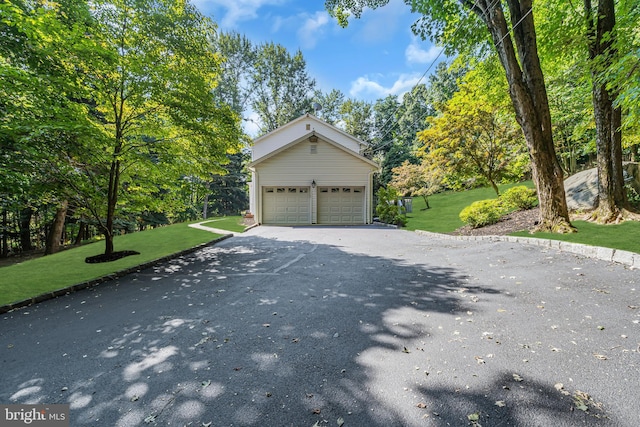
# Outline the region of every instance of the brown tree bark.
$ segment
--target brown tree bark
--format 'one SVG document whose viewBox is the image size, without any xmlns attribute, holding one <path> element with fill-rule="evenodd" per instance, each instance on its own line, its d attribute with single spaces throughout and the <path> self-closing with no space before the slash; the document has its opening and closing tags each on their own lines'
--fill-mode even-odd
<svg viewBox="0 0 640 427">
<path fill-rule="evenodd" d="M 4 258 L 8 257 L 9 250 L 8 247 L 8 212 L 6 208 L 3 208 L 2 213 L 2 227 L 1 232 L 2 238 L 1 242 L 2 246 L 2 251 L 1 249 L 2 257 Z"/>
<path fill-rule="evenodd" d="M 616 54 L 614 45 L 615 39 L 615 5 L 614 0 L 598 0 L 597 9 L 592 8 L 592 0 L 584 0 L 586 29 L 591 67 L 592 83 L 592 95 L 596 128 L 596 143 L 598 178 L 598 206 L 591 219 L 605 223 L 614 221 L 620 218 L 627 206 L 626 193 L 624 189 L 624 182 L 622 164 L 621 128 L 621 110 L 613 106 L 617 94 L 608 88 L 602 78 L 602 71 L 610 66 Z"/>
<path fill-rule="evenodd" d="M 48 235 L 45 250 L 45 255 L 50 255 L 59 252 L 61 245 L 61 239 L 64 228 L 68 204 L 68 203 L 65 199 L 56 210 L 56 214 Z"/>
<path fill-rule="evenodd" d="M 33 247 L 31 239 L 31 222 L 33 214 L 33 210 L 31 207 L 27 207 L 20 210 L 19 230 L 20 238 L 20 243 L 22 251 L 29 251 L 33 250 Z"/>
<path fill-rule="evenodd" d="M 570 222 L 565 195 L 562 170 L 556 155 L 552 132 L 550 111 L 547 94 L 538 54 L 535 27 L 532 11 L 532 0 L 507 0 L 513 31 L 513 42 L 508 27 L 501 1 L 487 0 L 463 0 L 464 4 L 476 13 L 486 25 L 491 35 L 502 65 L 506 73 L 511 98 L 516 114 L 516 118 L 523 132 L 531 159 L 533 179 L 537 189 L 540 208 L 540 220 L 538 230 L 564 233 L 575 231 Z"/>
</svg>

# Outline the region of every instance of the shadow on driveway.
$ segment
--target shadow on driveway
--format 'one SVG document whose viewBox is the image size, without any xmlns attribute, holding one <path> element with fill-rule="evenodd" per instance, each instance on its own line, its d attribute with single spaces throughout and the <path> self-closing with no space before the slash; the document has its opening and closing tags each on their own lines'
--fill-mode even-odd
<svg viewBox="0 0 640 427">
<path fill-rule="evenodd" d="M 411 263 L 404 259 L 362 255 L 334 245 L 286 241 L 250 236 L 225 241 L 221 244 L 89 290 L 4 315 L 2 320 L 0 358 L 3 366 L 0 401 L 4 403 L 71 403 L 71 425 L 132 426 L 156 425 L 225 426 L 333 426 L 344 420 L 344 426 L 505 425 L 609 425 L 594 401 L 586 401 L 589 411 L 576 410 L 572 389 L 565 395 L 548 383 L 517 377 L 509 365 L 492 364 L 492 359 L 500 360 L 501 344 L 491 332 L 496 323 L 480 316 L 493 300 L 509 301 L 511 295 L 498 287 L 475 282 L 455 268 Z M 476 337 L 464 329 L 472 325 Z"/>
</svg>

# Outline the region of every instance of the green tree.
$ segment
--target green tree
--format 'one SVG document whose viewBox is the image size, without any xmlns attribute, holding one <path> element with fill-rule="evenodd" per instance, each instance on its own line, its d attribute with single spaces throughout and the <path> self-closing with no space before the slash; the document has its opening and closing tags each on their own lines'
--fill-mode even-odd
<svg viewBox="0 0 640 427">
<path fill-rule="evenodd" d="M 113 240 L 117 208 L 133 211 L 136 205 L 153 208 L 159 194 L 167 193 L 183 175 L 208 176 L 225 162 L 227 152 L 236 150 L 239 138 L 239 117 L 216 98 L 213 91 L 220 73 L 220 58 L 210 50 L 209 39 L 216 28 L 191 5 L 181 1 L 115 0 L 93 2 L 90 10 L 86 4 L 82 17 L 69 26 L 63 25 L 69 15 L 65 11 L 66 3 L 34 4 L 32 8 L 10 11 L 23 20 L 15 25 L 15 32 L 45 53 L 54 52 L 52 66 L 62 70 L 59 86 L 56 73 L 51 73 L 30 64 L 28 52 L 17 55 L 27 66 L 22 68 L 30 79 L 21 91 L 10 89 L 14 96 L 36 92 L 38 82 L 50 96 L 35 98 L 57 106 L 53 111 L 65 126 L 61 129 L 32 125 L 36 120 L 25 121 L 20 131 L 25 139 L 43 141 L 57 149 L 66 162 L 50 161 L 51 170 L 73 194 L 76 206 L 86 206 L 105 236 L 105 255 L 113 253 Z"/>
<path fill-rule="evenodd" d="M 281 45 L 273 43 L 268 43 L 259 47 L 254 65 L 253 84 L 254 95 L 252 105 L 253 110 L 260 116 L 261 133 L 267 133 L 312 110 L 312 100 L 316 81 L 310 77 L 306 69 L 306 63 L 300 50 L 292 55 Z"/>
<path fill-rule="evenodd" d="M 229 155 L 230 162 L 225 166 L 226 172 L 223 174 L 216 174 L 208 185 L 210 192 L 207 199 L 206 209 L 207 215 L 238 215 L 242 211 L 248 209 L 249 203 L 247 184 L 247 175 L 243 170 L 245 164 L 249 161 L 250 157 L 249 152 L 244 151 Z"/>
<path fill-rule="evenodd" d="M 450 53 L 456 50 L 468 55 L 479 52 L 478 45 L 487 44 L 487 30 L 505 73 L 517 120 L 524 134 L 532 161 L 532 173 L 539 194 L 541 219 L 537 229 L 560 232 L 570 232 L 575 230 L 570 224 L 564 191 L 562 171 L 555 153 L 548 99 L 538 53 L 536 33 L 531 0 L 405 0 L 414 10 L 422 14 L 422 18 L 414 27 L 414 31 L 425 36 L 429 36 L 446 47 Z M 377 7 L 387 4 L 389 0 L 325 0 L 325 6 L 331 12 L 340 12 L 341 16 L 349 12 L 359 17 L 364 7 Z"/>
<path fill-rule="evenodd" d="M 349 98 L 341 106 L 340 113 L 341 113 L 344 130 L 348 133 L 364 142 L 368 143 L 372 138 L 374 127 L 373 105 L 368 102 Z"/>
<path fill-rule="evenodd" d="M 407 196 L 418 196 L 422 197 L 425 203 L 425 210 L 430 208 L 428 197 L 436 193 L 442 189 L 443 176 L 441 168 L 435 167 L 434 163 L 423 162 L 422 164 L 413 164 L 406 160 L 402 165 L 393 169 L 393 178 L 388 186 L 396 189 L 401 194 Z"/>
<path fill-rule="evenodd" d="M 320 118 L 332 125 L 336 125 L 341 118 L 341 114 L 340 113 L 341 107 L 345 100 L 345 96 L 340 90 L 333 89 L 328 94 L 316 89 L 314 97 L 316 102 L 322 108 L 315 114 Z"/>
<path fill-rule="evenodd" d="M 237 114 L 242 116 L 250 105 L 253 89 L 251 80 L 257 55 L 256 49 L 246 36 L 235 33 L 218 32 L 213 37 L 212 48 L 215 53 L 221 57 L 220 72 L 217 85 L 214 90 L 219 100 L 229 105 Z"/>
<path fill-rule="evenodd" d="M 461 183 L 473 178 L 484 179 L 499 196 L 498 184 L 508 175 L 511 165 L 523 154 L 524 148 L 517 129 L 512 121 L 473 89 L 470 85 L 466 84 L 444 105 L 440 116 L 430 118 L 430 127 L 419 133 L 419 139 L 424 144 L 419 151 L 425 162 L 443 165 L 448 184 L 454 187 L 459 187 Z M 473 71 L 467 77 L 473 78 Z"/>
<path fill-rule="evenodd" d="M 616 16 L 614 0 L 597 0 L 597 8 L 592 6 L 592 0 L 584 0 L 586 31 L 587 41 L 592 77 L 592 90 L 593 106 L 596 128 L 596 138 L 598 173 L 598 208 L 592 217 L 603 222 L 611 222 L 620 218 L 627 205 L 622 166 L 622 138 L 621 134 L 622 112 L 619 106 L 613 105 L 619 93 L 608 85 L 606 74 L 616 60 L 618 54 L 616 48 Z"/>
</svg>

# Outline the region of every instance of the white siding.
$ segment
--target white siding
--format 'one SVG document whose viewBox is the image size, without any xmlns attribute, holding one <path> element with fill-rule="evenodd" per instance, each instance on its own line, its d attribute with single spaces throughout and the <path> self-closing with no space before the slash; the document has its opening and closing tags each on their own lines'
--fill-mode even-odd
<svg viewBox="0 0 640 427">
<path fill-rule="evenodd" d="M 260 177 L 260 186 L 290 185 L 310 185 L 314 179 L 318 186 L 329 186 L 333 185 L 350 186 L 368 186 L 369 175 L 375 168 L 371 165 L 326 142 L 320 141 L 315 144 L 303 141 L 271 158 L 265 160 L 254 167 Z M 311 154 L 312 146 L 316 146 L 316 154 Z"/>
<path fill-rule="evenodd" d="M 310 115 L 306 115 L 298 119 L 255 140 L 252 149 L 252 161 L 255 161 L 309 134 L 314 131 L 356 153 L 360 152 L 360 141 L 340 130 Z"/>
</svg>

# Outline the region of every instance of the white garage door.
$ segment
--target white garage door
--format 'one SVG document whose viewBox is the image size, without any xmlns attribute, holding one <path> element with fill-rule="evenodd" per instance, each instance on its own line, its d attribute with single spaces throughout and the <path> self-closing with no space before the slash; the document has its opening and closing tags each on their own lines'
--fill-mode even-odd
<svg viewBox="0 0 640 427">
<path fill-rule="evenodd" d="M 310 209 L 310 195 L 308 187 L 263 187 L 263 223 L 268 224 L 311 224 Z"/>
<path fill-rule="evenodd" d="M 365 222 L 364 215 L 364 187 L 319 187 L 318 192 L 318 222 L 321 224 L 362 224 Z"/>
</svg>

